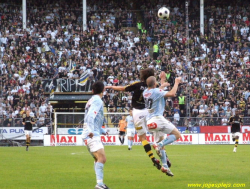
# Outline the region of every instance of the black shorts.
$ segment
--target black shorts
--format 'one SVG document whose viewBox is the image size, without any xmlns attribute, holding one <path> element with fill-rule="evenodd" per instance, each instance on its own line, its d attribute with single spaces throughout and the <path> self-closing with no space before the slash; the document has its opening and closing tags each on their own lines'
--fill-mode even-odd
<svg viewBox="0 0 250 189">
<path fill-rule="evenodd" d="M 233 125 L 231 128 L 231 133 L 241 132 L 240 125 L 235 125 L 237 126 Z"/>
<path fill-rule="evenodd" d="M 119 131 L 119 135 L 121 136 L 125 135 L 125 131 Z"/>
</svg>

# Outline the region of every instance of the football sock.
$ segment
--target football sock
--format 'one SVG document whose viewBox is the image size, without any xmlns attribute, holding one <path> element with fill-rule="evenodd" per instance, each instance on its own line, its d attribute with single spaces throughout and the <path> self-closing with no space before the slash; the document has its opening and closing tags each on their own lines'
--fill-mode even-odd
<svg viewBox="0 0 250 189">
<path fill-rule="evenodd" d="M 131 141 L 130 145 L 132 148 L 133 144 L 133 140 L 129 140 Z"/>
<path fill-rule="evenodd" d="M 129 144 L 130 149 L 132 146 L 132 140 L 128 140 Z"/>
<path fill-rule="evenodd" d="M 95 165 L 95 170 L 96 176 L 97 184 L 101 186 L 102 184 L 103 186 L 103 172 L 104 164 L 99 162 L 96 162 Z"/>
<path fill-rule="evenodd" d="M 26 146 L 29 146 L 30 144 L 30 138 L 27 138 L 26 141 Z"/>
<path fill-rule="evenodd" d="M 166 152 L 165 153 L 166 158 L 168 158 L 167 153 L 165 149 L 162 149 Z"/>
<path fill-rule="evenodd" d="M 160 146 L 164 146 L 171 143 L 175 141 L 176 139 L 175 135 L 171 134 L 173 135 L 170 135 L 162 141 L 159 143 L 158 143 Z"/>
<path fill-rule="evenodd" d="M 162 149 L 161 151 L 160 149 L 161 157 L 162 165 L 165 165 L 163 166 L 168 168 L 167 162 L 166 153 L 164 149 Z"/>
<path fill-rule="evenodd" d="M 239 146 L 238 145 L 238 143 L 239 139 L 235 139 L 235 147 Z"/>
<path fill-rule="evenodd" d="M 122 138 L 122 144 L 124 144 L 124 135 Z"/>
<path fill-rule="evenodd" d="M 120 136 L 119 139 L 122 144 L 122 140 Z"/>
<path fill-rule="evenodd" d="M 147 140 L 143 140 L 142 142 L 143 148 L 144 146 L 145 151 L 151 159 L 153 161 L 155 158 L 150 145 Z"/>
</svg>

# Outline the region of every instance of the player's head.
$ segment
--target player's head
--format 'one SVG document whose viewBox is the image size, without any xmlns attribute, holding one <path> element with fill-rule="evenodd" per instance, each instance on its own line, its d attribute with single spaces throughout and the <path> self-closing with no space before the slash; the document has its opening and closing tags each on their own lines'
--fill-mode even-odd
<svg viewBox="0 0 250 189">
<path fill-rule="evenodd" d="M 154 76 L 150 76 L 146 81 L 148 88 L 155 88 L 156 84 L 156 78 Z"/>
<path fill-rule="evenodd" d="M 131 107 L 129 111 L 130 116 L 132 116 L 133 109 Z"/>
<path fill-rule="evenodd" d="M 151 68 L 145 68 L 147 69 L 140 70 L 140 80 L 142 81 L 146 81 L 148 77 L 149 78 L 150 76 L 154 76 L 154 70 Z"/>
<path fill-rule="evenodd" d="M 235 115 L 239 115 L 239 110 L 236 110 L 235 113 Z"/>
<path fill-rule="evenodd" d="M 104 85 L 102 81 L 96 81 L 92 86 L 92 90 L 93 94 L 101 94 L 102 93 L 104 89 Z"/>
</svg>

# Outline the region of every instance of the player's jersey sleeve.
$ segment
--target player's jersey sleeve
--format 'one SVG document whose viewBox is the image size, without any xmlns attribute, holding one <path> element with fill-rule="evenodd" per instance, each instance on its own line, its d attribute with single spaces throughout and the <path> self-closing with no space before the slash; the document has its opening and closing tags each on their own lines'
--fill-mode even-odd
<svg viewBox="0 0 250 189">
<path fill-rule="evenodd" d="M 126 86 L 125 89 L 125 91 L 131 91 L 129 92 L 134 91 L 135 91 L 138 86 L 136 85 L 140 82 L 135 82 L 131 84 Z"/>
</svg>

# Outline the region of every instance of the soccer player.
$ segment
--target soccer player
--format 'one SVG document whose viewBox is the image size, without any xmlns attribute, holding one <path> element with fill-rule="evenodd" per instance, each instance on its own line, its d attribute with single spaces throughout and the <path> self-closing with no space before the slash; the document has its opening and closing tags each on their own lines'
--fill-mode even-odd
<svg viewBox="0 0 250 189">
<path fill-rule="evenodd" d="M 125 127 L 126 129 L 126 123 L 125 116 L 122 116 L 122 119 L 120 120 L 118 125 L 119 129 L 119 139 L 121 143 L 122 146 L 124 143 L 125 131 L 126 131 Z"/>
<path fill-rule="evenodd" d="M 35 122 L 33 118 L 31 117 L 30 116 L 30 111 L 28 108 L 26 111 L 26 116 L 27 117 L 23 118 L 23 120 L 22 124 L 24 125 L 24 129 L 26 138 L 26 151 L 28 151 L 30 143 L 31 143 L 32 129 L 32 125 L 36 123 Z"/>
<path fill-rule="evenodd" d="M 103 173 L 104 165 L 106 161 L 106 157 L 103 144 L 102 144 L 100 136 L 102 134 L 106 135 L 107 134 L 103 128 L 102 127 L 103 121 L 104 123 L 103 106 L 103 102 L 101 98 L 102 98 L 104 89 L 104 84 L 100 81 L 98 81 L 94 83 L 92 87 L 92 91 L 94 95 L 89 99 L 85 107 L 85 115 L 83 128 L 82 137 L 86 145 L 88 150 L 95 160 L 95 164 L 94 166 L 96 177 L 97 183 L 95 187 L 95 189 L 109 189 L 103 182 Z"/>
<path fill-rule="evenodd" d="M 153 145 L 158 155 L 160 156 L 162 163 L 161 171 L 169 176 L 174 176 L 174 175 L 169 168 L 167 164 L 166 153 L 164 149 L 164 146 L 171 143 L 180 138 L 180 133 L 174 125 L 169 121 L 163 117 L 163 114 L 165 106 L 165 97 L 174 97 L 181 81 L 181 77 L 175 78 L 175 83 L 172 89 L 168 92 L 155 87 L 157 86 L 156 77 L 151 76 L 146 80 L 148 88 L 143 92 L 143 96 L 148 110 L 147 119 L 147 126 L 149 130 L 153 133 L 156 144 Z M 170 84 L 168 83 L 162 83 L 161 89 Z M 171 134 L 167 138 L 163 139 L 164 134 Z"/>
<path fill-rule="evenodd" d="M 126 117 L 126 125 L 128 140 L 128 150 L 132 150 L 133 141 L 135 134 L 135 128 L 133 119 L 132 114 L 132 109 L 130 109 L 129 113 L 130 115 Z"/>
<path fill-rule="evenodd" d="M 145 107 L 145 104 L 142 93 L 147 87 L 146 83 L 146 79 L 151 76 L 154 76 L 154 70 L 151 68 L 146 68 L 148 69 L 144 69 L 140 70 L 140 82 L 135 82 L 129 85 L 125 86 L 107 86 L 104 88 L 108 89 L 112 89 L 118 91 L 124 91 L 133 92 L 132 100 L 133 114 L 133 118 L 136 130 L 139 138 L 146 152 L 152 161 L 154 166 L 156 166 L 157 169 L 161 169 L 160 161 L 155 158 L 150 145 L 147 140 L 146 136 L 147 130 L 146 120 L 147 110 Z"/>
<path fill-rule="evenodd" d="M 235 115 L 230 117 L 229 122 L 231 125 L 232 140 L 235 141 L 235 145 L 233 151 L 234 152 L 236 152 L 238 144 L 240 132 L 240 128 L 241 130 L 240 126 L 242 126 L 243 122 L 242 118 L 239 116 L 239 112 L 237 109 L 235 112 Z"/>
</svg>

